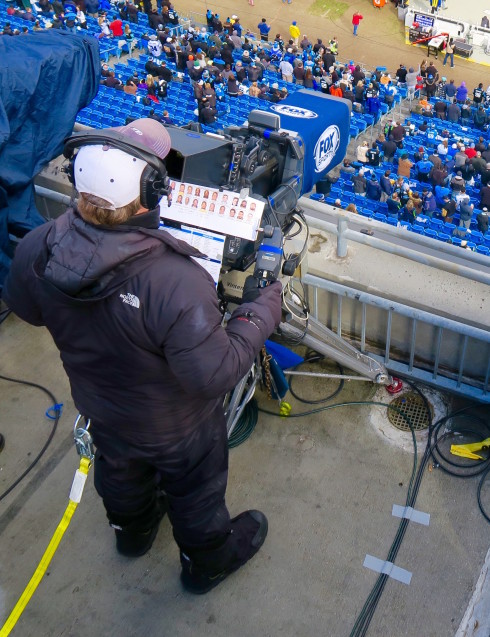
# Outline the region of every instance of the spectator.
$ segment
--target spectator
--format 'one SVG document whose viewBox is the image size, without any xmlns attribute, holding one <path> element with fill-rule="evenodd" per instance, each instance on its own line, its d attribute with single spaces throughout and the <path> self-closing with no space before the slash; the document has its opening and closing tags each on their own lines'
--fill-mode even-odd
<svg viewBox="0 0 490 637">
<path fill-rule="evenodd" d="M 295 46 L 298 46 L 299 40 L 301 33 L 296 21 L 293 21 L 290 26 L 289 28 L 289 32 Z"/>
<path fill-rule="evenodd" d="M 109 25 L 109 27 L 114 37 L 122 38 L 123 34 L 123 24 L 121 19 L 115 15 L 114 14 L 112 21 Z"/>
<path fill-rule="evenodd" d="M 259 31 L 261 40 L 267 42 L 269 38 L 268 37 L 271 28 L 267 23 L 266 18 L 262 18 L 260 23 L 257 26 L 257 27 Z"/>
<path fill-rule="evenodd" d="M 393 159 L 394 156 L 397 149 L 397 146 L 393 139 L 392 135 L 390 135 L 388 140 L 385 140 L 382 145 L 382 149 L 384 154 L 385 161 L 389 161 Z"/>
<path fill-rule="evenodd" d="M 454 216 L 456 212 L 456 202 L 452 199 L 451 199 L 447 193 L 443 198 L 443 202 L 441 208 L 441 215 L 444 223 L 452 223 Z"/>
<path fill-rule="evenodd" d="M 417 180 L 425 182 L 429 181 L 429 174 L 432 168 L 433 164 L 429 160 L 427 154 L 424 154 L 423 158 L 417 162 L 415 166 L 417 170 Z"/>
<path fill-rule="evenodd" d="M 437 207 L 435 198 L 431 190 L 424 186 L 423 190 L 422 203 L 422 207 L 423 213 L 427 216 L 431 218 Z"/>
<path fill-rule="evenodd" d="M 367 181 L 364 175 L 364 171 L 359 169 L 359 172 L 352 176 L 353 189 L 355 194 L 359 194 L 365 197 L 366 191 Z"/>
<path fill-rule="evenodd" d="M 386 170 L 380 180 L 380 186 L 381 190 L 380 199 L 381 202 L 385 202 L 391 195 L 393 190 L 392 183 L 390 177 L 390 170 Z"/>
<path fill-rule="evenodd" d="M 447 120 L 453 123 L 458 123 L 459 119 L 461 115 L 461 110 L 457 103 L 453 102 L 447 107 Z"/>
<path fill-rule="evenodd" d="M 281 62 L 279 66 L 279 70 L 281 74 L 283 81 L 289 82 L 293 82 L 293 67 L 288 60 L 284 58 Z"/>
<path fill-rule="evenodd" d="M 405 136 L 405 128 L 399 123 L 401 122 L 396 122 L 396 123 L 391 132 L 391 134 L 393 137 L 393 141 L 396 143 L 399 148 L 403 146 L 403 140 Z"/>
<path fill-rule="evenodd" d="M 456 92 L 456 100 L 459 104 L 463 104 L 465 103 L 467 98 L 468 92 L 465 81 L 462 81 Z"/>
<path fill-rule="evenodd" d="M 486 185 L 481 188 L 480 195 L 480 207 L 481 209 L 485 208 L 490 209 L 490 184 L 487 183 Z"/>
<path fill-rule="evenodd" d="M 450 186 L 452 191 L 453 191 L 453 194 L 464 191 L 465 187 L 465 183 L 460 170 L 452 178 L 450 182 Z"/>
<path fill-rule="evenodd" d="M 407 94 L 407 98 L 411 101 L 415 98 L 415 92 L 417 83 L 417 79 L 418 73 L 414 71 L 413 67 L 410 67 L 408 72 L 406 76 Z"/>
<path fill-rule="evenodd" d="M 399 214 L 399 219 L 406 222 L 411 224 L 415 221 L 416 215 L 416 211 L 413 200 L 409 199 L 400 211 Z"/>
<path fill-rule="evenodd" d="M 483 129 L 488 122 L 489 118 L 486 114 L 484 107 L 480 104 L 477 110 L 473 114 L 473 122 L 475 127 L 479 129 Z"/>
<path fill-rule="evenodd" d="M 455 67 L 454 66 L 454 43 L 452 38 L 448 38 L 446 41 L 445 55 L 443 63 L 443 66 L 445 66 L 447 62 L 447 59 L 450 58 L 451 62 L 451 68 Z"/>
<path fill-rule="evenodd" d="M 391 196 L 386 200 L 388 211 L 388 217 L 399 219 L 399 213 L 401 208 L 401 204 L 397 192 L 393 192 Z"/>
<path fill-rule="evenodd" d="M 454 79 L 451 79 L 449 83 L 445 85 L 444 89 L 446 97 L 446 98 L 449 102 L 453 102 L 455 98 L 457 92 L 457 88 L 454 83 Z"/>
<path fill-rule="evenodd" d="M 370 199 L 379 201 L 381 196 L 381 188 L 379 183 L 374 172 L 372 172 L 370 178 L 367 182 L 366 189 L 366 197 Z"/>
<path fill-rule="evenodd" d="M 358 211 L 354 203 L 349 203 L 345 209 L 345 210 L 353 213 L 358 214 Z"/>
<path fill-rule="evenodd" d="M 475 105 L 478 105 L 482 103 L 484 99 L 485 95 L 485 91 L 483 87 L 483 83 L 479 83 L 478 87 L 475 88 L 473 92 L 473 101 Z"/>
<path fill-rule="evenodd" d="M 459 210 L 460 214 L 460 221 L 459 226 L 468 229 L 470 228 L 471 219 L 473 215 L 474 205 L 470 203 L 468 196 L 460 202 Z"/>
<path fill-rule="evenodd" d="M 397 172 L 398 176 L 401 176 L 409 178 L 411 169 L 414 164 L 409 158 L 408 154 L 404 153 L 401 157 L 398 163 L 398 170 Z"/>
<path fill-rule="evenodd" d="M 372 146 L 367 152 L 367 156 L 368 164 L 371 166 L 375 166 L 375 167 L 379 166 L 380 162 L 380 152 L 376 143 L 377 142 L 373 142 Z"/>
<path fill-rule="evenodd" d="M 441 100 L 439 100 L 435 103 L 434 107 L 434 111 L 436 118 L 443 120 L 447 119 L 446 118 L 446 113 L 447 107 L 445 101 Z"/>
<path fill-rule="evenodd" d="M 363 141 L 362 144 L 359 145 L 356 150 L 356 160 L 364 164 L 367 164 L 368 162 L 367 154 L 369 149 L 367 141 Z"/>
<path fill-rule="evenodd" d="M 488 212 L 488 208 L 484 207 L 480 213 L 478 213 L 476 217 L 478 229 L 482 234 L 486 234 L 488 231 L 489 225 Z"/>
<path fill-rule="evenodd" d="M 227 85 L 227 92 L 230 97 L 237 97 L 243 93 L 240 90 L 239 86 L 233 73 L 231 73 L 228 78 Z"/>
</svg>

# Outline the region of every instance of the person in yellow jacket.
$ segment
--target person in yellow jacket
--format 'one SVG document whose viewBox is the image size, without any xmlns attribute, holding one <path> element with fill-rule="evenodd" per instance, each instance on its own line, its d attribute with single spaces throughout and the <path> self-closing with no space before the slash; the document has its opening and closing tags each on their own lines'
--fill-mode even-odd
<svg viewBox="0 0 490 637">
<path fill-rule="evenodd" d="M 296 21 L 293 21 L 289 28 L 289 32 L 291 37 L 293 40 L 295 45 L 297 46 L 299 42 L 299 38 L 301 34 Z"/>
</svg>

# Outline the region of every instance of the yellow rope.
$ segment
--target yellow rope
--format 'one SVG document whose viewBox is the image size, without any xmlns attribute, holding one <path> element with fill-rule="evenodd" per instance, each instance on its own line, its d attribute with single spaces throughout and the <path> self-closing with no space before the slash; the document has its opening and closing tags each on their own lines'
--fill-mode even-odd
<svg viewBox="0 0 490 637">
<path fill-rule="evenodd" d="M 91 462 L 87 457 L 82 457 L 79 468 L 76 474 L 70 495 L 69 503 L 58 526 L 55 531 L 48 546 L 37 567 L 32 577 L 4 625 L 0 630 L 0 637 L 7 637 L 13 629 L 37 588 L 47 570 L 52 559 L 69 525 L 75 511 L 80 501 L 81 496 L 85 479 L 91 466 Z M 71 499 L 79 474 L 83 474 L 82 484 L 78 483 L 78 487 L 74 496 L 77 499 Z"/>
</svg>

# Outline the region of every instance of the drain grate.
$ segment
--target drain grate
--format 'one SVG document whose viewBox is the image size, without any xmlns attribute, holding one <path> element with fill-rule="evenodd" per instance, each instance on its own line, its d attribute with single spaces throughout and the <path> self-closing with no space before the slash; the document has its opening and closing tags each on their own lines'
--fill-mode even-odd
<svg viewBox="0 0 490 637">
<path fill-rule="evenodd" d="M 428 428 L 430 423 L 426 409 L 426 404 L 420 395 L 414 392 L 408 392 L 396 397 L 391 403 L 391 405 L 405 414 L 411 422 L 415 431 L 420 431 Z M 403 431 L 411 431 L 407 422 L 400 413 L 394 409 L 388 408 L 388 418 L 392 425 Z M 432 405 L 428 402 L 432 418 L 433 412 Z"/>
</svg>

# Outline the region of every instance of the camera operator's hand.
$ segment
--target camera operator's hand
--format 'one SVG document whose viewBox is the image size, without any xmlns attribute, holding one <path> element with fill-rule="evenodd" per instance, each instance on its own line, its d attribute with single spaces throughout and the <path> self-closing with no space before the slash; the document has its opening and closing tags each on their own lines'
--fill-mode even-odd
<svg viewBox="0 0 490 637">
<path fill-rule="evenodd" d="M 258 286 L 259 284 L 258 280 L 251 275 L 246 278 L 243 289 L 242 298 L 242 302 L 245 303 L 254 302 L 260 295 L 260 290 Z"/>
<path fill-rule="evenodd" d="M 278 280 L 265 287 L 258 287 L 258 281 L 251 275 L 246 278 L 242 298 L 242 303 L 251 303 L 256 302 L 268 306 L 273 318 L 276 327 L 280 324 L 282 317 L 282 285 Z"/>
</svg>

